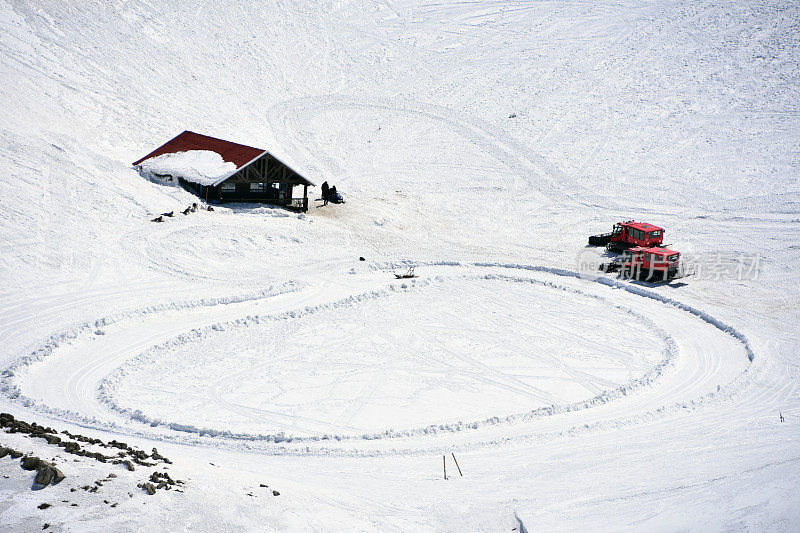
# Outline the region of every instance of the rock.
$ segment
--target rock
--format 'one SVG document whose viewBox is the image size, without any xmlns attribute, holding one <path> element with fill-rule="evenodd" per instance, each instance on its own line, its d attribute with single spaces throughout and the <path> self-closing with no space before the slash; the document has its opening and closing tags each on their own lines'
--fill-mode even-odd
<svg viewBox="0 0 800 533">
<path fill-rule="evenodd" d="M 38 469 L 42 461 L 37 457 L 27 456 L 22 459 L 21 465 L 23 469 L 28 470 L 33 470 Z"/>
<path fill-rule="evenodd" d="M 43 435 L 43 438 L 49 443 L 47 444 L 55 445 L 60 444 L 61 440 L 58 436 L 52 435 Z"/>
<path fill-rule="evenodd" d="M 156 492 L 156 487 L 151 483 L 146 483 L 141 487 L 150 495 L 154 495 Z"/>
<path fill-rule="evenodd" d="M 19 451 L 15 450 L 10 450 L 9 453 L 9 455 L 13 458 L 17 459 L 21 457 L 22 457 L 23 453 Z"/>
<path fill-rule="evenodd" d="M 274 496 L 279 496 L 280 494 L 280 492 L 276 490 L 274 490 L 272 491 Z"/>
<path fill-rule="evenodd" d="M 265 484 L 263 484 L 258 485 L 262 488 L 266 488 L 269 486 Z"/>
<path fill-rule="evenodd" d="M 42 485 L 49 485 L 53 479 L 54 475 L 54 467 L 45 464 L 40 466 L 38 470 L 37 474 L 35 478 L 35 482 Z"/>
<path fill-rule="evenodd" d="M 52 467 L 53 471 L 53 478 L 51 482 L 54 485 L 59 483 L 62 481 L 66 478 L 65 474 L 62 472 L 56 467 Z"/>
<path fill-rule="evenodd" d="M 9 448 L 0 446 L 0 458 L 2 458 L 9 454 L 11 450 Z"/>
<path fill-rule="evenodd" d="M 108 476 L 108 478 L 116 478 L 117 476 L 116 474 L 112 473 L 111 472 Z"/>
<path fill-rule="evenodd" d="M 44 530 L 48 529 L 50 526 L 50 524 L 49 523 L 45 523 L 42 528 Z"/>
<path fill-rule="evenodd" d="M 47 503 L 43 503 L 38 506 L 38 507 L 40 510 L 44 510 L 50 507 L 51 507 L 51 505 Z"/>
</svg>

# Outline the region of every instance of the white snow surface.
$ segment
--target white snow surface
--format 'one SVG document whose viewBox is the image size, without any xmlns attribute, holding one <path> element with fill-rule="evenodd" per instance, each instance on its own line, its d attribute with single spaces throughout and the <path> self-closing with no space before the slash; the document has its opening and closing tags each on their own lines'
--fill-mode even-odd
<svg viewBox="0 0 800 533">
<path fill-rule="evenodd" d="M 206 150 L 190 150 L 176 153 L 168 153 L 146 159 L 140 165 L 142 172 L 161 175 L 169 175 L 173 177 L 181 177 L 187 181 L 206 186 L 214 185 L 228 177 L 238 169 L 233 162 L 226 162 L 221 155 L 215 152 Z"/>
<path fill-rule="evenodd" d="M 198 4 L 164 1 L 23 3 L 0 0 L 0 411 L 55 428 L 158 450 L 172 460 L 170 475 L 187 481 L 186 492 L 136 490 L 153 469 L 121 470 L 95 497 L 78 489 L 120 467 L 80 462 L 35 439 L 1 432 L 0 444 L 55 460 L 68 476 L 60 485 L 32 492 L 30 474 L 7 456 L 0 460 L 0 530 L 130 531 L 151 530 L 260 531 L 794 530 L 800 529 L 800 268 L 800 5 L 786 0 L 638 2 L 322 2 Z M 184 129 L 262 147 L 340 189 L 348 203 L 322 206 L 314 188 L 307 214 L 252 203 L 181 214 L 197 197 L 167 181 L 143 179 L 129 163 Z M 693 276 L 658 285 L 579 274 L 579 263 L 599 258 L 585 241 L 623 219 L 643 220 L 666 228 L 666 243 L 696 268 Z M 144 170 L 209 183 L 234 169 L 203 151 L 149 159 Z M 419 278 L 394 279 L 413 264 Z M 159 225 L 150 219 L 174 211 Z"/>
</svg>

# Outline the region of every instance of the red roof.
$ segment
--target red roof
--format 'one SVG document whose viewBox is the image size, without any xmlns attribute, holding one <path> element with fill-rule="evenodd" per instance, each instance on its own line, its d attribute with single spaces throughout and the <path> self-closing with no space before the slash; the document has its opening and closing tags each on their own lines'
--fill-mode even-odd
<svg viewBox="0 0 800 533">
<path fill-rule="evenodd" d="M 140 164 L 147 159 L 169 153 L 175 153 L 196 150 L 204 150 L 218 153 L 224 161 L 234 163 L 238 170 L 263 154 L 265 150 L 235 143 L 187 131 L 180 134 L 152 152 L 133 163 L 134 166 Z"/>
<path fill-rule="evenodd" d="M 659 230 L 663 231 L 663 228 L 658 227 L 651 224 L 639 222 L 629 221 L 623 224 L 646 232 L 650 231 Z"/>
</svg>

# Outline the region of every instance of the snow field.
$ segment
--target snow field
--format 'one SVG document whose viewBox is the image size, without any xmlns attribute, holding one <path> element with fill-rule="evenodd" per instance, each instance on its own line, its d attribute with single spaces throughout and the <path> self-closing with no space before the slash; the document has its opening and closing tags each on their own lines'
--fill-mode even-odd
<svg viewBox="0 0 800 533">
<path fill-rule="evenodd" d="M 58 3 L 0 3 L 0 313 L 2 408 L 20 418 L 164 451 L 192 482 L 187 494 L 132 498 L 116 509 L 87 499 L 79 509 L 51 507 L 54 528 L 90 531 L 157 529 L 409 531 L 582 530 L 798 530 L 800 339 L 798 142 L 800 11 L 796 2 L 486 2 L 421 4 L 417 2 L 185 4 L 134 0 L 120 4 L 66 1 Z M 141 178 L 129 163 L 185 129 L 268 149 L 316 182 L 337 184 L 348 204 L 311 209 L 305 217 L 259 206 L 224 207 L 151 225 L 150 219 L 198 200 L 181 188 Z M 750 279 L 696 277 L 660 286 L 583 280 L 572 273 L 587 237 L 630 217 L 665 226 L 669 245 L 687 255 L 760 255 L 761 269 Z M 1 484 L 0 528 L 41 530 L 40 491 Z M 565 331 L 584 334 L 574 350 L 604 362 L 598 371 L 573 358 L 554 327 L 565 313 L 580 318 Z M 316 334 L 296 345 L 262 341 L 283 328 Z M 441 479 L 441 454 L 457 453 L 466 476 Z M 423 279 L 404 288 L 389 275 L 415 263 Z M 267 501 L 246 495 L 267 477 L 283 494 Z M 647 332 L 644 350 L 617 329 L 627 324 Z M 283 353 L 286 367 L 269 367 L 263 357 Z M 454 333 L 430 329 L 431 316 L 442 319 Z M 612 346 L 637 358 L 626 369 Z M 449 364 L 461 371 L 460 382 L 444 378 Z M 93 474 L 75 466 L 73 476 L 89 483 Z M 221 365 L 219 354 L 238 358 L 234 369 Z M 533 361 L 555 352 L 565 364 Z M 475 324 L 483 305 L 497 314 Z"/>
</svg>

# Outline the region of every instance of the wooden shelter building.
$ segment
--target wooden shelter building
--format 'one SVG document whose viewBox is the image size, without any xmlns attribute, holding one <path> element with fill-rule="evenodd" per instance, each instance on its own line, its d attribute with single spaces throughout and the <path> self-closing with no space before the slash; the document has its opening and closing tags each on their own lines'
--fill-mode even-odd
<svg viewBox="0 0 800 533">
<path fill-rule="evenodd" d="M 208 203 L 241 202 L 256 202 L 280 205 L 302 211 L 308 211 L 308 187 L 315 185 L 266 150 L 230 142 L 188 131 L 185 131 L 152 152 L 132 164 L 140 170 L 142 163 L 151 158 L 166 154 L 193 151 L 210 151 L 219 154 L 225 162 L 233 163 L 236 167 L 234 171 L 220 177 L 211 184 L 201 184 L 181 175 L 167 175 L 171 178 L 176 178 L 183 187 L 196 194 Z M 294 188 L 302 185 L 302 196 L 295 197 Z"/>
</svg>

